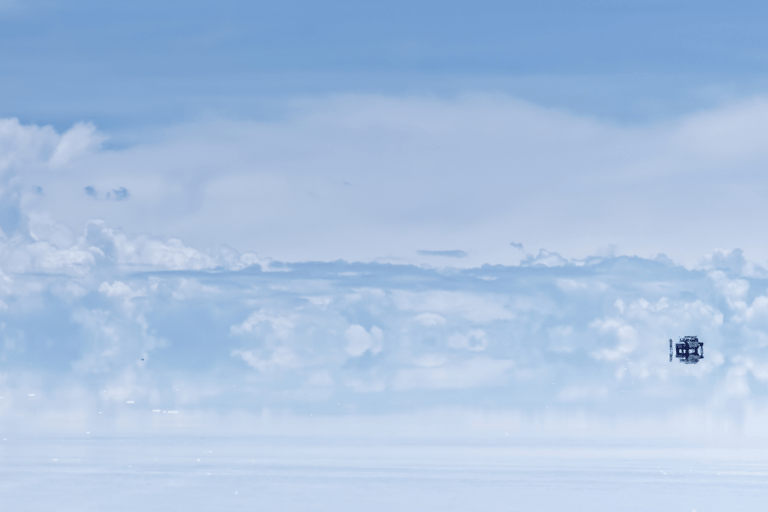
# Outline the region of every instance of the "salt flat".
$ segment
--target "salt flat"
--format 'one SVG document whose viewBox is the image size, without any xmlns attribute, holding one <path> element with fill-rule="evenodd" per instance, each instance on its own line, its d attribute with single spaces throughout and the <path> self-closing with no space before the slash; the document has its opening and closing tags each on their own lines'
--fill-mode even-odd
<svg viewBox="0 0 768 512">
<path fill-rule="evenodd" d="M 525 446 L 515 441 L 495 442 L 445 442 L 328 438 L 178 436 L 84 437 L 5 437 L 0 448 L 0 493 L 5 511 L 191 511 L 226 510 L 303 511 L 465 511 L 474 510 L 497 511 L 719 511 L 759 510 L 768 495 L 768 450 L 746 446 L 719 447 L 603 444 L 556 443 Z"/>
</svg>

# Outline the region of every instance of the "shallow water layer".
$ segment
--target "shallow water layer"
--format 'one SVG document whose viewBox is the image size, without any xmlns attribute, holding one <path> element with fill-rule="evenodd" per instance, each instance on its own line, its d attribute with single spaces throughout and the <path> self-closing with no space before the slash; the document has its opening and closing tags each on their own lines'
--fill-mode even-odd
<svg viewBox="0 0 768 512">
<path fill-rule="evenodd" d="M 0 441 L 0 494 L 5 511 L 197 511 L 222 510 L 301 511 L 469 511 L 473 510 L 494 511 L 720 511 L 759 510 L 768 498 L 768 450 L 745 448 L 670 448 L 642 446 L 528 446 L 517 444 L 398 442 L 363 440 L 251 437 L 64 437 L 7 437 Z"/>
</svg>

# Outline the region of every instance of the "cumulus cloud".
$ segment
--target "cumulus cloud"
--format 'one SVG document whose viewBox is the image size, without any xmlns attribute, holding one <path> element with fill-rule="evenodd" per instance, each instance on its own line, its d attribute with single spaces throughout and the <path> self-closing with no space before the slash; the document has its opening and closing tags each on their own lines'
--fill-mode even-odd
<svg viewBox="0 0 768 512">
<path fill-rule="evenodd" d="M 46 161 L 55 150 L 60 137 L 51 126 L 41 127 L 32 125 L 26 126 L 21 124 L 17 119 L 13 119 L 0 119 L 0 172 L 12 169 L 21 169 L 28 171 L 35 169 Z"/>
<path fill-rule="evenodd" d="M 143 408 L 238 410 L 256 402 L 293 410 L 331 411 L 364 409 L 374 394 L 384 410 L 397 411 L 404 401 L 424 407 L 482 404 L 532 411 L 542 407 L 615 415 L 625 411 L 653 415 L 674 411 L 682 397 L 690 404 L 711 409 L 768 404 L 768 280 L 759 276 L 763 267 L 710 267 L 691 270 L 656 260 L 609 256 L 551 266 L 518 265 L 446 270 L 371 263 L 270 263 L 283 271 L 271 272 L 257 264 L 246 266 L 232 254 L 203 256 L 176 242 L 129 237 L 101 222 L 90 223 L 61 261 L 41 263 L 37 242 L 16 245 L 16 263 L 3 263 L 0 287 L 2 394 L 12 397 L 34 386 L 42 400 L 64 385 L 78 390 L 79 402 L 101 409 L 130 399 Z M 705 358 L 694 367 L 667 361 L 667 339 L 696 333 L 706 345 Z M 144 255 L 155 243 L 175 257 Z"/>
</svg>

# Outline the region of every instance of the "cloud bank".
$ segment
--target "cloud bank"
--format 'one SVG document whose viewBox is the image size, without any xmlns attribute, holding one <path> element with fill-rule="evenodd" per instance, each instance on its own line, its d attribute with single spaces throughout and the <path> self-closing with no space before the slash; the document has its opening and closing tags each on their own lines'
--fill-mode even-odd
<svg viewBox="0 0 768 512">
<path fill-rule="evenodd" d="M 210 121 L 171 128 L 159 138 L 125 149 L 109 148 L 106 135 L 84 122 L 63 133 L 10 120 L 0 121 L 0 336 L 0 412 L 4 421 L 54 410 L 111 415 L 127 410 L 217 415 L 272 410 L 303 414 L 397 414 L 443 407 L 479 408 L 483 410 L 655 418 L 693 408 L 739 421 L 749 410 L 764 410 L 768 375 L 768 271 L 739 249 L 711 250 L 736 239 L 752 254 L 764 254 L 760 238 L 748 236 L 759 225 L 765 149 L 757 136 L 768 112 L 760 99 L 664 125 L 620 127 L 499 97 L 468 97 L 457 101 L 347 97 L 299 105 L 290 115 L 270 123 Z M 667 362 L 667 339 L 692 334 L 704 341 L 706 358 L 694 367 Z M 560 252 L 527 247 L 563 247 Z"/>
<path fill-rule="evenodd" d="M 768 105 L 761 97 L 659 123 L 623 125 L 525 103 L 507 96 L 471 95 L 453 99 L 347 96 L 301 101 L 267 121 L 234 121 L 207 119 L 156 131 L 128 148 L 110 147 L 103 134 L 89 124 L 79 124 L 61 135 L 50 128 L 22 125 L 14 120 L 2 121 L 0 164 L 11 176 L 5 202 L 19 201 L 30 217 L 44 216 L 77 230 L 94 218 L 127 232 L 177 237 L 198 248 L 215 248 L 222 244 L 265 254 L 282 261 L 334 260 L 445 264 L 447 255 L 465 255 L 453 264 L 472 268 L 486 263 L 515 264 L 526 256 L 511 241 L 536 252 L 542 247 L 555 249 L 566 258 L 614 254 L 654 257 L 661 252 L 689 267 L 716 248 L 741 248 L 753 261 L 768 261 L 768 251 L 758 237 L 766 211 L 764 168 L 768 159 L 761 137 L 768 119 Z"/>
</svg>

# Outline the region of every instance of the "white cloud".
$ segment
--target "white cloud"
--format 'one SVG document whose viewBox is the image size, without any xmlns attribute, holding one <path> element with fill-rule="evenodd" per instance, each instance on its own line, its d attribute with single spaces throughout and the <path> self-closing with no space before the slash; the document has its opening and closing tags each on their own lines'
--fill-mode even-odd
<svg viewBox="0 0 768 512">
<path fill-rule="evenodd" d="M 257 326 L 265 323 L 269 325 L 277 337 L 281 339 L 287 339 L 292 335 L 295 324 L 293 320 L 288 317 L 266 311 L 261 310 L 253 313 L 241 324 L 236 326 L 231 326 L 231 332 L 235 334 L 248 333 L 256 332 Z"/>
<path fill-rule="evenodd" d="M 488 358 L 473 358 L 467 360 L 435 367 L 419 368 L 407 368 L 398 370 L 393 379 L 393 389 L 401 391 L 415 389 L 467 389 L 481 387 L 502 385 L 507 382 L 508 378 L 507 372 L 514 366 L 513 362 L 508 360 L 496 360 Z"/>
<path fill-rule="evenodd" d="M 733 303 L 740 302 L 745 297 L 749 290 L 749 283 L 743 279 L 729 279 L 723 271 L 711 271 L 708 275 L 713 281 L 716 287 L 721 294 L 725 296 L 729 303 Z"/>
<path fill-rule="evenodd" d="M 61 136 L 50 159 L 50 164 L 53 168 L 57 168 L 65 166 L 73 160 L 87 153 L 96 151 L 104 140 L 106 140 L 106 136 L 97 132 L 96 127 L 90 123 L 77 123 Z"/>
<path fill-rule="evenodd" d="M 14 119 L 0 119 L 0 172 L 11 169 L 26 171 L 33 170 L 44 162 L 54 150 L 60 138 L 51 126 L 41 127 L 32 125 L 24 126 L 18 120 Z"/>
<path fill-rule="evenodd" d="M 611 361 L 617 360 L 627 356 L 637 348 L 638 342 L 638 337 L 636 329 L 630 325 L 625 324 L 619 319 L 594 320 L 589 326 L 603 333 L 610 333 L 617 338 L 618 343 L 615 347 L 598 350 L 593 353 L 594 357 Z"/>
<path fill-rule="evenodd" d="M 88 249 L 105 259 L 121 265 L 172 270 L 196 270 L 217 267 L 218 263 L 216 259 L 195 249 L 185 246 L 181 240 L 173 238 L 165 240 L 160 240 L 145 236 L 131 238 L 116 230 L 107 227 L 103 221 L 91 221 L 87 224 L 85 237 L 80 241 L 81 245 L 89 245 Z"/>
<path fill-rule="evenodd" d="M 487 323 L 498 320 L 508 320 L 513 318 L 513 314 L 507 307 L 506 300 L 503 296 L 486 294 L 481 295 L 472 293 L 447 291 L 412 292 L 403 290 L 397 290 L 392 293 L 392 298 L 399 309 L 406 311 L 422 312 L 452 317 L 458 316 L 476 323 Z"/>
<path fill-rule="evenodd" d="M 464 349 L 471 351 L 482 351 L 486 349 L 489 344 L 485 331 L 478 329 L 473 329 L 467 332 L 457 333 L 452 334 L 448 339 L 449 346 L 453 348 Z"/>
<path fill-rule="evenodd" d="M 371 327 L 369 332 L 361 325 L 353 324 L 348 327 L 344 334 L 344 338 L 346 342 L 345 351 L 352 357 L 358 357 L 368 351 L 374 355 L 382 351 L 384 338 L 382 330 L 376 326 Z"/>
<path fill-rule="evenodd" d="M 285 347 L 278 347 L 265 358 L 259 356 L 252 351 L 246 351 L 236 350 L 232 351 L 232 355 L 238 356 L 250 366 L 262 372 L 273 370 L 277 370 L 295 368 L 302 366 L 295 354 L 289 349 Z"/>
<path fill-rule="evenodd" d="M 442 316 L 438 314 L 434 313 L 420 313 L 414 317 L 414 321 L 420 324 L 428 327 L 444 325 L 446 323 L 446 319 Z"/>
<path fill-rule="evenodd" d="M 103 293 L 109 297 L 132 298 L 132 297 L 145 295 L 145 292 L 135 292 L 126 284 L 120 281 L 116 281 L 112 283 L 104 282 L 99 286 L 99 292 Z"/>
</svg>

